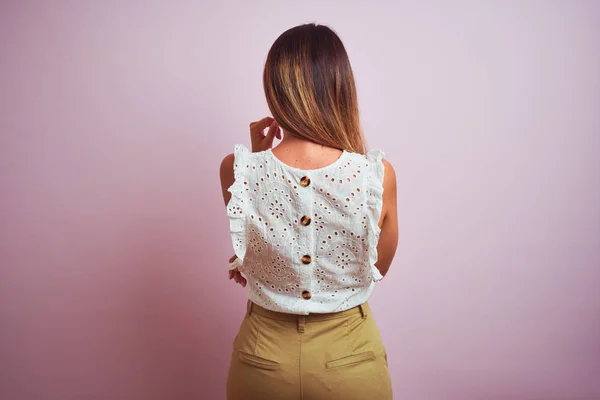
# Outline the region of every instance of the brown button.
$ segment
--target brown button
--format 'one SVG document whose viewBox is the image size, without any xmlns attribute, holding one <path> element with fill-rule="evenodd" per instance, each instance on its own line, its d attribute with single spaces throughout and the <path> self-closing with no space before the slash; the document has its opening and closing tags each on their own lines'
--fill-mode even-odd
<svg viewBox="0 0 600 400">
<path fill-rule="evenodd" d="M 309 180 L 311 179 L 306 176 L 305 176 L 300 179 L 300 184 L 304 187 L 305 187 L 309 186 L 311 181 Z"/>
<path fill-rule="evenodd" d="M 305 264 L 310 264 L 312 260 L 311 256 L 309 255 L 303 255 L 301 259 L 302 263 Z"/>
<path fill-rule="evenodd" d="M 310 217 L 305 215 L 301 218 L 300 222 L 303 226 L 307 226 L 311 223 L 311 219 Z"/>
<path fill-rule="evenodd" d="M 302 297 L 307 300 L 311 299 L 312 295 L 309 291 L 303 291 L 302 293 Z"/>
</svg>

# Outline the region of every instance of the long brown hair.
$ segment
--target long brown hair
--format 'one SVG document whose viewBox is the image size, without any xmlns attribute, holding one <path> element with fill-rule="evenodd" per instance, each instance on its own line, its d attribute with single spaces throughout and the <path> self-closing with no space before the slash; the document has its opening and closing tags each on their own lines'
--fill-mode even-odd
<svg viewBox="0 0 600 400">
<path fill-rule="evenodd" d="M 336 33 L 327 26 L 312 24 L 299 25 L 286 31 L 277 38 L 268 54 L 263 75 L 263 85 L 268 105 L 274 118 L 283 129 L 293 134 L 326 146 L 364 154 L 366 150 L 363 136 L 361 132 L 355 81 L 347 53 L 342 42 Z"/>
</svg>

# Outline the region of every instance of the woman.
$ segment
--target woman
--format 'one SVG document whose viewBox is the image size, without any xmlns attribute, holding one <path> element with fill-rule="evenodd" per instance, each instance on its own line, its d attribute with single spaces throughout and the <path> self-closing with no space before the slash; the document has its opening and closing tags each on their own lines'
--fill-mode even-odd
<svg viewBox="0 0 600 400">
<path fill-rule="evenodd" d="M 250 124 L 252 151 L 239 144 L 221 163 L 221 180 L 235 254 L 230 261 L 230 278 L 247 287 L 248 303 L 246 315 L 234 343 L 227 385 L 227 399 L 319 399 L 392 399 L 386 352 L 367 302 L 376 282 L 386 275 L 395 253 L 398 239 L 395 172 L 379 150 L 366 151 L 360 128 L 355 84 L 348 56 L 339 37 L 325 25 L 306 24 L 287 30 L 275 42 L 269 52 L 263 74 L 265 94 L 272 116 Z M 281 129 L 284 137 L 276 148 L 271 149 L 274 137 L 281 138 Z"/>
</svg>

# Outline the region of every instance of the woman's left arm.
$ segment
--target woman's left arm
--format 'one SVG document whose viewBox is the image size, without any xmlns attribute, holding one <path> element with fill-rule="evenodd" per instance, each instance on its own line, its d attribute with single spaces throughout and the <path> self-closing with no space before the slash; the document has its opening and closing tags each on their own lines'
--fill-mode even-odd
<svg viewBox="0 0 600 400">
<path fill-rule="evenodd" d="M 265 150 L 272 147 L 273 141 L 275 137 L 281 139 L 281 131 L 277 123 L 270 117 L 266 117 L 258 121 L 250 123 L 250 133 L 253 152 Z M 228 154 L 222 161 L 220 167 L 220 176 L 223 198 L 226 207 L 231 198 L 231 194 L 228 190 L 235 181 L 234 166 L 235 159 L 234 154 Z M 237 268 L 229 271 L 229 278 L 245 287 L 247 282 Z M 230 258 L 229 263 L 233 262 L 237 258 L 235 255 Z M 269 128 L 266 136 L 263 130 Z"/>
</svg>

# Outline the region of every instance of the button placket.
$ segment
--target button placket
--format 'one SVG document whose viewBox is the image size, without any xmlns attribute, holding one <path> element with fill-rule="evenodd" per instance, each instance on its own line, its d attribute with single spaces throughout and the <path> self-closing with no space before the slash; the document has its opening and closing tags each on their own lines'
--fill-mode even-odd
<svg viewBox="0 0 600 400">
<path fill-rule="evenodd" d="M 314 193 L 311 186 L 311 179 L 307 176 L 303 176 L 299 182 L 302 188 L 300 191 L 300 196 L 306 200 L 304 204 L 307 209 L 303 211 L 307 213 L 300 217 L 299 221 L 300 229 L 307 229 L 304 234 L 300 235 L 307 241 L 301 245 L 310 253 L 314 247 L 314 231 L 310 225 L 312 220 L 310 216 L 312 213 L 312 206 Z M 313 258 L 311 254 L 305 254 L 300 257 L 300 261 L 306 268 L 307 281 L 303 283 L 304 289 L 301 294 L 302 299 L 309 300 L 312 298 L 311 288 L 312 276 L 312 268 L 310 268 Z"/>
</svg>

